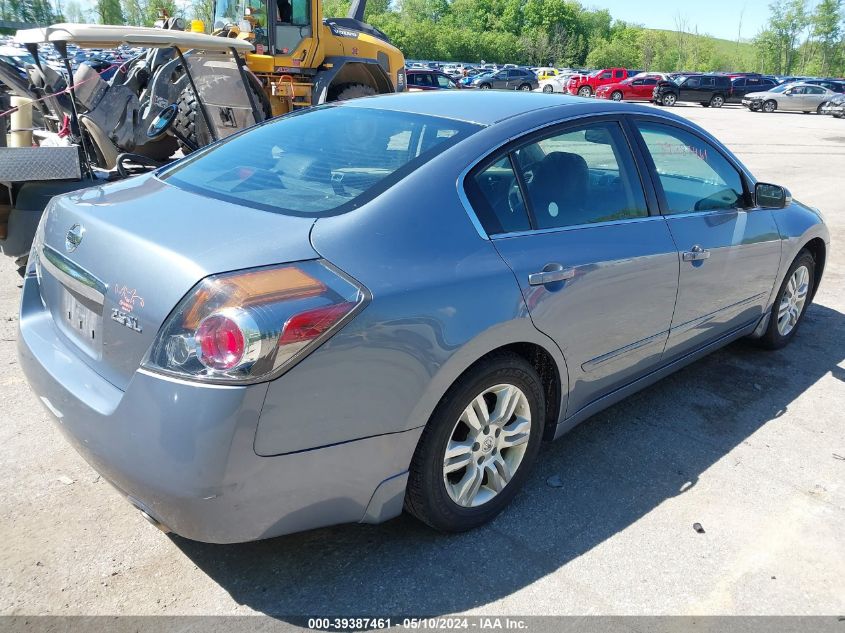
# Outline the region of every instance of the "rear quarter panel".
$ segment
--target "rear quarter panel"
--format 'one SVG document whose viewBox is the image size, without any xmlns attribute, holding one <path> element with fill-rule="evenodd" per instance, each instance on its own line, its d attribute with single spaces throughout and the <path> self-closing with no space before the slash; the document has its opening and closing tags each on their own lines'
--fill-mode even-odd
<svg viewBox="0 0 845 633">
<path fill-rule="evenodd" d="M 270 384 L 256 438 L 256 452 L 262 455 L 279 454 L 424 426 L 443 395 L 464 370 L 489 351 L 510 343 L 531 342 L 542 346 L 553 355 L 566 390 L 566 370 L 562 355 L 553 342 L 533 327 L 514 276 L 488 240 L 480 236 L 462 205 L 455 186 L 458 173 L 490 146 L 490 140 L 472 143 L 473 136 L 432 161 L 372 202 L 349 214 L 318 220 L 312 232 L 312 245 L 321 255 L 365 285 L 373 295 L 372 303 L 340 332 L 283 377 Z"/>
</svg>

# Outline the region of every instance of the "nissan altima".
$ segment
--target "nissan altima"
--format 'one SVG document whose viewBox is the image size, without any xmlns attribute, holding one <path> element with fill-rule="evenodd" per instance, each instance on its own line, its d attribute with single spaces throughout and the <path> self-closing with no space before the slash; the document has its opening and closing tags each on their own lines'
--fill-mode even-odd
<svg viewBox="0 0 845 633">
<path fill-rule="evenodd" d="M 779 348 L 793 340 L 821 279 L 829 247 L 829 233 L 818 211 L 794 200 L 783 186 L 759 182 L 717 139 L 678 116 L 641 106 L 537 94 L 447 91 L 367 98 L 327 105 L 262 123 L 149 175 L 56 197 L 39 224 L 21 296 L 19 356 L 30 384 L 69 442 L 153 524 L 192 539 L 211 542 L 243 542 L 343 522 L 381 522 L 407 511 L 440 531 L 466 531 L 494 518 L 523 486 L 542 441 L 557 438 L 585 418 L 736 338 L 750 337 L 763 348 Z"/>
</svg>

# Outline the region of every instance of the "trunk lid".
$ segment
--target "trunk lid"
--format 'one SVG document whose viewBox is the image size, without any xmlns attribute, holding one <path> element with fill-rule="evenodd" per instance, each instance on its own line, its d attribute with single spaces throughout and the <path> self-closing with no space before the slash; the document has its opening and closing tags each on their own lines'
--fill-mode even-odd
<svg viewBox="0 0 845 633">
<path fill-rule="evenodd" d="M 314 220 L 259 210 L 201 196 L 175 187 L 148 175 L 55 198 L 45 219 L 40 259 L 42 299 L 60 333 L 87 364 L 120 389 L 124 389 L 145 357 L 160 328 L 180 299 L 202 278 L 217 273 L 319 257 L 310 245 L 309 234 Z"/>
</svg>

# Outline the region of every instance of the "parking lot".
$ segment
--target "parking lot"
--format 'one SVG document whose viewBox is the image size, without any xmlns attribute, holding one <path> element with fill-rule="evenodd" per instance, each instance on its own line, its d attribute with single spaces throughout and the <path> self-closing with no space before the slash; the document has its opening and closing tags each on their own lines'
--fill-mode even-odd
<svg viewBox="0 0 845 633">
<path fill-rule="evenodd" d="M 5 471 L 0 480 L 0 614 L 272 614 L 280 616 L 423 614 L 840 614 L 845 612 L 845 383 L 845 198 L 845 120 L 790 113 L 754 114 L 734 105 L 718 109 L 677 106 L 672 110 L 703 126 L 728 145 L 761 180 L 786 185 L 797 199 L 823 210 L 833 239 L 822 285 L 793 344 L 778 352 L 763 352 L 739 341 L 585 422 L 558 442 L 545 446 L 524 492 L 488 527 L 453 537 L 437 534 L 406 515 L 382 525 L 345 525 L 245 545 L 206 545 L 163 534 L 150 525 L 73 451 L 30 391 L 16 362 L 15 345 L 19 279 L 9 259 L 0 260 L 0 459 Z"/>
</svg>

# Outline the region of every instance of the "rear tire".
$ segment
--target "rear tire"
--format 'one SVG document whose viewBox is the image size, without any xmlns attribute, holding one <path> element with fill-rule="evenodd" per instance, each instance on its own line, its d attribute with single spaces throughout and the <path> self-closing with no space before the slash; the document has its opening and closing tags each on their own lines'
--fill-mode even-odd
<svg viewBox="0 0 845 633">
<path fill-rule="evenodd" d="M 518 90 L 523 91 L 531 91 L 531 85 L 527 83 L 523 83 L 525 84 L 520 85 L 518 89 Z"/>
<path fill-rule="evenodd" d="M 545 416 L 545 403 L 542 383 L 534 367 L 519 355 L 501 352 L 472 368 L 456 381 L 440 402 L 422 433 L 411 463 L 405 499 L 405 509 L 431 527 L 446 532 L 460 532 L 478 527 L 491 520 L 505 508 L 524 483 L 539 449 Z M 502 388 L 510 388 L 516 407 L 505 422 L 497 423 L 495 413 L 500 402 L 499 395 L 490 395 Z M 484 408 L 483 415 L 472 415 L 479 422 L 475 428 L 465 422 L 468 410 L 478 412 L 478 398 Z M 447 450 L 451 452 L 452 470 L 447 473 Z M 504 471 L 508 476 L 504 476 L 497 461 L 510 464 Z M 460 492 L 466 489 L 467 493 L 463 501 Z M 526 426 L 526 412 L 531 418 Z M 527 439 L 523 429 L 529 427 Z"/>
<path fill-rule="evenodd" d="M 761 347 L 772 350 L 779 349 L 787 345 L 795 335 L 811 302 L 813 294 L 815 279 L 814 275 L 816 262 L 811 253 L 806 249 L 802 249 L 790 267 L 777 294 L 769 316 L 769 321 L 766 331 L 763 336 L 754 342 Z M 795 302 L 789 303 L 789 293 L 803 295 L 803 299 L 799 307 L 795 308 Z M 799 284 L 794 283 L 796 278 L 805 279 L 805 287 L 801 288 Z M 794 322 L 790 322 L 787 307 L 793 309 Z M 783 311 L 786 318 L 786 325 L 779 318 Z M 806 273 L 797 273 L 802 267 Z M 789 330 L 784 326 L 789 324 Z"/>
<path fill-rule="evenodd" d="M 710 99 L 709 105 L 714 108 L 721 108 L 724 103 L 724 97 L 720 95 L 715 95 Z"/>
<path fill-rule="evenodd" d="M 333 99 L 333 101 L 342 101 L 351 99 L 376 95 L 377 93 L 376 89 L 368 85 L 357 83 L 350 84 L 345 84 L 338 87 Z"/>
</svg>

